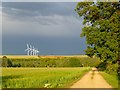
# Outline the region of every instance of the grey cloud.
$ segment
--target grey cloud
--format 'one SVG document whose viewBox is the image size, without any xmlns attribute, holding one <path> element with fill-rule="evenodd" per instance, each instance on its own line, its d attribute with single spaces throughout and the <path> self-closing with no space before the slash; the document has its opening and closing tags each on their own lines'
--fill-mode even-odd
<svg viewBox="0 0 120 90">
<path fill-rule="evenodd" d="M 65 3 L 58 3 L 48 2 L 50 3 L 44 2 L 45 3 L 41 2 L 3 2 L 3 12 L 6 16 L 12 20 L 13 20 L 17 19 L 15 20 L 25 21 L 29 21 L 38 22 L 40 24 L 49 25 L 54 24 L 58 24 L 58 21 L 52 20 L 55 19 L 57 18 L 55 17 L 56 15 L 59 16 L 75 16 L 73 17 L 78 18 L 77 14 L 74 10 L 76 3 L 69 3 L 71 2 L 67 3 L 69 2 Z M 52 18 L 53 16 L 53 19 Z"/>
<path fill-rule="evenodd" d="M 3 25 L 3 30 L 4 28 L 3 34 L 7 34 L 20 35 L 34 35 L 32 36 L 36 35 L 38 36 L 59 37 L 66 37 L 75 36 L 76 38 L 76 34 L 78 37 L 80 32 L 82 32 L 78 29 L 80 29 L 79 25 L 80 27 L 81 22 L 74 17 L 72 16 L 68 16 L 70 17 L 66 16 L 66 17 L 64 16 L 54 15 L 56 16 L 43 16 L 35 17 L 30 19 L 29 17 L 28 20 L 24 21 L 24 22 L 22 21 L 12 20 L 8 18 L 5 18 L 4 16 Z M 39 21 L 36 21 L 37 20 Z M 82 26 L 81 27 L 82 29 Z"/>
<path fill-rule="evenodd" d="M 74 36 L 78 35 L 78 38 L 81 31 L 80 28 L 82 28 L 81 22 L 79 22 L 83 20 L 82 19 L 78 18 L 76 14 L 75 12 L 74 14 L 74 9 L 75 3 L 39 3 L 24 3 L 14 3 L 16 2 L 10 3 L 11 2 L 7 3 L 3 3 L 3 24 L 4 34 L 22 35 L 31 35 L 44 36 L 61 37 Z M 64 13 L 65 12 L 67 13 Z"/>
<path fill-rule="evenodd" d="M 67 3 L 57 3 L 53 2 L 55 3 L 52 3 L 48 2 L 50 3 L 44 2 L 3 2 L 3 8 L 4 6 L 3 11 L 4 12 L 8 14 L 22 16 L 37 16 L 42 15 L 44 16 L 49 15 L 47 16 L 56 14 L 63 15 L 74 15 L 73 12 L 75 12 L 74 9 L 76 5 L 76 3 L 69 3 L 71 2 Z"/>
</svg>

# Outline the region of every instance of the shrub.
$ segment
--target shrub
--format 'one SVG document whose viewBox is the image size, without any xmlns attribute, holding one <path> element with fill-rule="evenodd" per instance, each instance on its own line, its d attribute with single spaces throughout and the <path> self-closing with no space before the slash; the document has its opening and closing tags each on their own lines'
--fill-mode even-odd
<svg viewBox="0 0 120 90">
<path fill-rule="evenodd" d="M 110 74 L 117 75 L 118 64 L 117 63 L 115 64 L 109 63 L 107 66 L 106 70 L 105 71 Z"/>
<path fill-rule="evenodd" d="M 12 67 L 13 65 L 12 61 L 9 59 L 7 59 L 7 67 Z"/>
<path fill-rule="evenodd" d="M 3 56 L 2 61 L 2 66 L 5 67 L 12 67 L 13 65 L 12 61 L 5 56 Z"/>
<path fill-rule="evenodd" d="M 98 67 L 97 65 L 98 70 L 104 71 L 105 69 L 106 71 L 107 63 L 108 62 L 104 61 L 100 63 L 99 63 Z"/>
<path fill-rule="evenodd" d="M 81 61 L 77 58 L 70 58 L 69 63 L 70 63 L 70 67 L 81 67 L 83 65 L 79 62 Z"/>
</svg>

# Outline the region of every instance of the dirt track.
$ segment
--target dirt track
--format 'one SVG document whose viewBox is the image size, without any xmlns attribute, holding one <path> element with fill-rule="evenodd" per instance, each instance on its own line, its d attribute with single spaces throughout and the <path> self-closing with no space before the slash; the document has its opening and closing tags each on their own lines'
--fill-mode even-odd
<svg viewBox="0 0 120 90">
<path fill-rule="evenodd" d="M 94 70 L 87 73 L 87 74 L 80 79 L 77 83 L 73 84 L 74 85 L 70 87 L 72 88 L 112 88 L 104 79 L 99 73 L 99 72 L 95 70 L 94 72 Z"/>
</svg>

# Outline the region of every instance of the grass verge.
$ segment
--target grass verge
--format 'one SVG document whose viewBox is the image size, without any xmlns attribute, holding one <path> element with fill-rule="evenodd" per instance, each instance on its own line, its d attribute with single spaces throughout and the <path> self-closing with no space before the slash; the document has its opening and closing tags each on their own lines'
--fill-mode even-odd
<svg viewBox="0 0 120 90">
<path fill-rule="evenodd" d="M 100 73 L 107 82 L 107 83 L 113 87 L 114 88 L 118 88 L 118 83 L 117 76 L 114 76 L 104 72 L 100 72 Z"/>
</svg>

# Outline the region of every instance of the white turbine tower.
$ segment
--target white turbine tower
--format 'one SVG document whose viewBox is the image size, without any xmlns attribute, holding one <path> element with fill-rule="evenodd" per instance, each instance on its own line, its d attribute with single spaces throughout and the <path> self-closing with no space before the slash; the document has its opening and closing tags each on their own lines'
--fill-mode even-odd
<svg viewBox="0 0 120 90">
<path fill-rule="evenodd" d="M 39 50 L 37 48 L 36 53 L 36 55 L 39 55 Z"/>
<path fill-rule="evenodd" d="M 37 55 L 35 53 L 36 51 L 33 45 L 33 55 Z"/>
<path fill-rule="evenodd" d="M 34 49 L 34 54 L 37 55 L 37 51 L 38 50 Z"/>
<path fill-rule="evenodd" d="M 27 54 L 29 57 L 30 53 L 30 49 L 28 43 L 27 45 L 27 49 L 24 50 L 27 51 Z"/>
<path fill-rule="evenodd" d="M 33 55 L 33 49 L 31 45 L 30 46 L 30 55 Z"/>
</svg>

